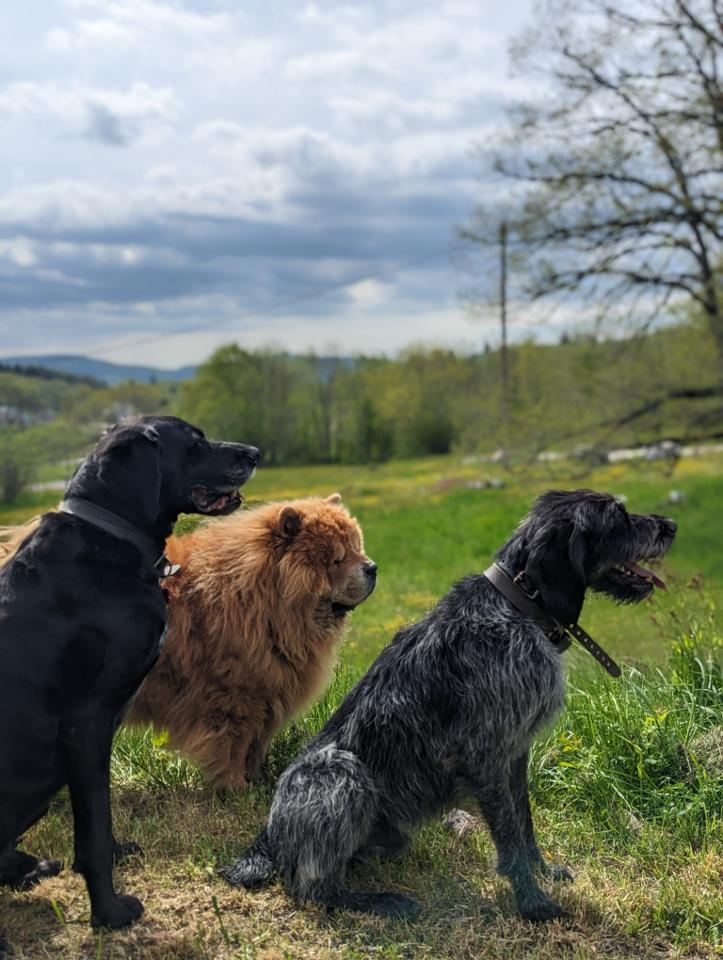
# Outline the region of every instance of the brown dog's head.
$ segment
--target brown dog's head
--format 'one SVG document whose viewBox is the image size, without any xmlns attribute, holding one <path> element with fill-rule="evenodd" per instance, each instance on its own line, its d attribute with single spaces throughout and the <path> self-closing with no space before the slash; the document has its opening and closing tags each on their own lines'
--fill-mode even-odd
<svg viewBox="0 0 723 960">
<path fill-rule="evenodd" d="M 278 505 L 278 511 L 272 520 L 274 540 L 281 554 L 278 566 L 281 596 L 292 603 L 306 597 L 314 599 L 322 612 L 330 612 L 334 618 L 341 619 L 371 594 L 376 582 L 377 565 L 365 554 L 361 528 L 342 504 L 339 493 L 325 498 L 311 498 Z"/>
</svg>

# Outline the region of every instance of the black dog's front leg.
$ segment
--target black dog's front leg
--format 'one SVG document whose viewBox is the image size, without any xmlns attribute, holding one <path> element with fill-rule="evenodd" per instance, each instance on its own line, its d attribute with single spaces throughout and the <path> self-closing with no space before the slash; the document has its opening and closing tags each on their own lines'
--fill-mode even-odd
<svg viewBox="0 0 723 960">
<path fill-rule="evenodd" d="M 84 874 L 91 903 L 91 924 L 95 927 L 118 928 L 129 925 L 141 916 L 144 907 L 136 897 L 116 895 L 112 881 L 113 847 L 110 802 L 110 757 L 114 725 L 113 720 L 95 717 L 67 720 L 62 731 L 62 745 L 74 818 L 75 854 L 75 868 Z"/>
<path fill-rule="evenodd" d="M 572 874 L 563 866 L 554 864 L 549 866 L 541 854 L 536 841 L 529 800 L 528 785 L 528 768 L 529 756 L 527 751 L 512 763 L 510 773 L 510 787 L 514 805 L 519 818 L 523 837 L 533 864 L 544 876 L 549 876 L 556 881 L 569 881 L 573 879 Z"/>
<path fill-rule="evenodd" d="M 508 878 L 512 887 L 520 914 L 530 920 L 543 921 L 566 916 L 566 911 L 543 893 L 534 876 L 535 863 L 523 828 L 522 820 L 518 813 L 509 783 L 501 774 L 495 782 L 477 786 L 476 793 L 483 814 L 488 823 L 498 854 L 498 872 Z"/>
</svg>

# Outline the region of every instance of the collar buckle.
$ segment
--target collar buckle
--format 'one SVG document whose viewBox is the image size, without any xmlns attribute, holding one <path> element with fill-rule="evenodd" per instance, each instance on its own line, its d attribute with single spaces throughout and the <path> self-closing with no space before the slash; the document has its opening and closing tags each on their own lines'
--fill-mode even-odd
<svg viewBox="0 0 723 960">
<path fill-rule="evenodd" d="M 540 595 L 540 591 L 535 585 L 525 570 L 523 569 L 513 577 L 513 583 L 531 600 L 536 600 Z"/>
</svg>

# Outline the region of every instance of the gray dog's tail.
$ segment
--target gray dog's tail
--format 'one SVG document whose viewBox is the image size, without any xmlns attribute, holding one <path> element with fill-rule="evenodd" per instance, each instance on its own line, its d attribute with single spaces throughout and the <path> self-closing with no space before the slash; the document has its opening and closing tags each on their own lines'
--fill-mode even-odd
<svg viewBox="0 0 723 960">
<path fill-rule="evenodd" d="M 276 869 L 266 829 L 264 829 L 248 849 L 244 855 L 229 865 L 219 869 L 219 873 L 232 885 L 244 887 L 250 889 L 261 887 L 273 879 Z"/>
</svg>

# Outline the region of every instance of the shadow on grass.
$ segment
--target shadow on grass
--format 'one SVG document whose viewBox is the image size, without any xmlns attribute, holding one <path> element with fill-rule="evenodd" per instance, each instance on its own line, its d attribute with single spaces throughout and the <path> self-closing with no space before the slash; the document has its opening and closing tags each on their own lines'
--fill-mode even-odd
<svg viewBox="0 0 723 960">
<path fill-rule="evenodd" d="M 415 922 L 397 921 L 296 905 L 277 883 L 255 894 L 229 887 L 216 873 L 217 865 L 239 855 L 264 823 L 270 791 L 258 788 L 239 794 L 220 794 L 209 788 L 191 791 L 173 790 L 151 797 L 134 787 L 116 791 L 118 836 L 131 836 L 146 848 L 145 860 L 131 859 L 115 871 L 118 889 L 138 895 L 146 904 L 146 915 L 132 931 L 94 935 L 88 926 L 89 907 L 82 879 L 69 873 L 41 884 L 31 894 L 0 896 L 0 928 L 15 945 L 19 960 L 98 958 L 105 960 L 313 960 L 324 958 L 404 960 L 553 960 L 564 956 L 581 960 L 600 956 L 657 958 L 679 956 L 668 943 L 631 935 L 617 913 L 589 900 L 590 881 L 579 893 L 574 886 L 544 884 L 545 891 L 572 913 L 571 919 L 538 926 L 517 917 L 508 883 L 494 876 L 493 849 L 484 829 L 461 840 L 434 823 L 418 833 L 411 851 L 399 860 L 355 866 L 348 876 L 352 889 L 399 892 L 415 898 L 424 910 Z M 69 811 L 58 803 L 47 823 L 37 827 L 24 847 L 57 855 L 59 839 L 65 847 L 71 835 Z M 45 841 L 53 840 L 53 850 L 46 849 Z"/>
</svg>

